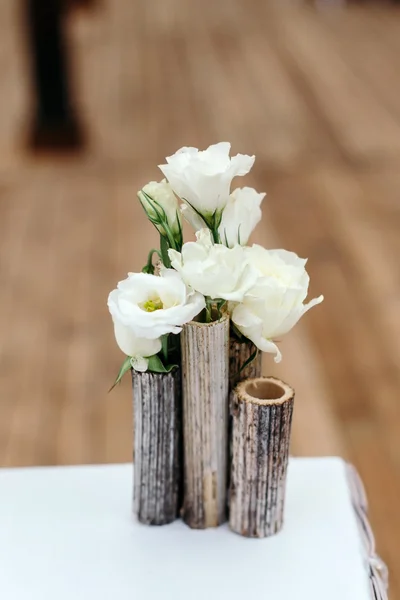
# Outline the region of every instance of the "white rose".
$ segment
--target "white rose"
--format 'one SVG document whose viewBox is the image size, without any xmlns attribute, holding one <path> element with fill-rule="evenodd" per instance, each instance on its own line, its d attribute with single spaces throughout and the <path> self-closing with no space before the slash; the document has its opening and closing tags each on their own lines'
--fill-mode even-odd
<svg viewBox="0 0 400 600">
<path fill-rule="evenodd" d="M 160 182 L 153 181 L 144 186 L 141 191 L 138 192 L 138 196 L 141 203 L 149 218 L 155 225 L 160 232 L 165 235 L 164 229 L 160 223 L 160 215 L 165 219 L 173 235 L 176 236 L 180 234 L 181 230 L 181 219 L 178 201 L 169 183 L 165 179 Z"/>
<path fill-rule="evenodd" d="M 248 258 L 249 264 L 258 271 L 259 276 L 256 283 L 246 295 L 242 303 L 232 306 L 232 321 L 242 334 L 253 342 L 260 350 L 275 354 L 275 361 L 280 362 L 281 354 L 277 346 L 273 341 L 279 339 L 290 330 L 309 309 L 323 301 L 323 295 L 304 304 L 308 291 L 309 277 L 305 269 L 306 260 L 300 258 L 294 253 L 283 250 L 267 250 L 260 246 L 254 245 L 245 250 Z"/>
<path fill-rule="evenodd" d="M 127 355 L 135 358 L 135 364 L 140 364 L 143 371 L 143 362 L 138 359 L 156 354 L 161 350 L 161 336 L 170 333 L 178 334 L 181 330 L 182 325 L 194 319 L 205 306 L 205 300 L 201 294 L 188 290 L 178 273 L 171 269 L 164 269 L 159 277 L 142 273 L 129 273 L 128 278 L 118 283 L 117 288 L 110 293 L 108 300 L 108 306 L 113 319 L 116 341 L 122 351 Z"/>
<path fill-rule="evenodd" d="M 247 262 L 244 248 L 238 245 L 231 249 L 219 244 L 213 244 L 210 231 L 205 228 L 196 233 L 197 241 L 184 244 L 180 253 L 170 248 L 169 255 L 172 266 L 180 273 L 185 283 L 198 292 L 213 299 L 219 298 L 232 301 L 241 301 L 246 293 L 255 283 L 257 276 L 256 272 Z"/>
<path fill-rule="evenodd" d="M 200 151 L 196 148 L 184 147 L 171 156 L 166 158 L 167 164 L 158 166 L 170 183 L 172 188 L 179 197 L 186 202 L 205 218 L 208 225 L 215 215 L 219 216 L 228 201 L 232 179 L 236 176 L 242 176 L 248 173 L 254 164 L 255 157 L 239 154 L 234 157 L 229 158 L 230 144 L 225 141 L 211 146 L 205 151 Z"/>
<path fill-rule="evenodd" d="M 237 244 L 246 245 L 249 238 L 252 232 L 261 219 L 262 215 L 260 205 L 266 194 L 258 192 L 252 188 L 248 187 L 235 189 L 231 195 L 222 215 L 222 220 L 219 229 L 219 233 L 221 242 L 229 247 L 232 247 Z"/>
</svg>

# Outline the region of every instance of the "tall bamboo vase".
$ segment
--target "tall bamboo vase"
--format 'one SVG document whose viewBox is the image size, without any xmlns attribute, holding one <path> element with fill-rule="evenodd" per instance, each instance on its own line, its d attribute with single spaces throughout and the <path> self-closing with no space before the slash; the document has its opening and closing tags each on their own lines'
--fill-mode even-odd
<svg viewBox="0 0 400 600">
<path fill-rule="evenodd" d="M 190 527 L 200 529 L 217 526 L 226 521 L 227 475 L 228 458 L 229 368 L 229 317 L 225 314 L 220 320 L 209 323 L 190 322 L 184 326 L 181 336 L 182 362 L 182 373 L 184 457 L 184 498 L 182 515 L 184 520 Z"/>
</svg>

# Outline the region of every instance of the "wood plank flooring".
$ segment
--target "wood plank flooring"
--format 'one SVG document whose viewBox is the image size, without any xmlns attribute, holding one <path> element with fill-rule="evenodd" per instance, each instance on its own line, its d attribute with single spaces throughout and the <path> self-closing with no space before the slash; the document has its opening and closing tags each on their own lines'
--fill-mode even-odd
<svg viewBox="0 0 400 600">
<path fill-rule="evenodd" d="M 152 0 L 101 0 L 89 11 L 71 13 L 68 24 L 78 98 L 90 143 L 87 151 L 74 157 L 30 156 L 24 150 L 25 127 L 29 116 L 29 87 L 18 3 L 0 3 L 0 77 L 2 93 L 0 123 L 0 465 L 9 466 L 130 461 L 132 441 L 131 395 L 128 377 L 112 395 L 106 393 L 121 363 L 106 305 L 107 294 L 128 271 L 141 269 L 148 248 L 156 243 L 156 233 L 143 217 L 134 193 L 146 182 L 160 177 L 156 165 L 183 144 L 203 147 L 220 140 L 231 140 L 234 152 L 256 153 L 256 166 L 245 182 L 267 192 L 263 219 L 253 239 L 270 247 L 285 247 L 309 258 L 312 295 L 323 293 L 326 299 L 282 342 L 283 362 L 278 367 L 266 356 L 264 371 L 286 379 L 297 391 L 292 451 L 298 455 L 340 454 L 355 464 L 364 479 L 370 501 L 370 513 L 380 550 L 391 571 L 391 599 L 400 600 L 400 14 L 399 9 L 371 5 L 323 12 L 290 0 Z"/>
</svg>

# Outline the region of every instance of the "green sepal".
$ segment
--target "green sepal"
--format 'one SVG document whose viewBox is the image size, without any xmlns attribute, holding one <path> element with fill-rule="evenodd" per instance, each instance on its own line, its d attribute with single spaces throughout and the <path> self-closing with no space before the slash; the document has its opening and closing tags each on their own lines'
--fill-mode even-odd
<svg viewBox="0 0 400 600">
<path fill-rule="evenodd" d="M 176 217 L 179 231 L 177 236 L 175 236 L 176 250 L 181 253 L 183 242 L 183 234 L 181 220 L 181 216 L 179 210 L 177 210 L 176 213 Z"/>
<path fill-rule="evenodd" d="M 158 355 L 154 355 L 148 358 L 148 371 L 154 373 L 169 373 L 178 365 L 170 365 L 164 366 L 163 362 L 162 361 Z"/>
<path fill-rule="evenodd" d="M 241 245 L 240 232 L 241 224 L 239 224 L 238 231 L 238 244 Z"/>
<path fill-rule="evenodd" d="M 129 357 L 126 357 L 121 367 L 116 379 L 114 383 L 108 391 L 109 392 L 110 392 L 115 388 L 117 384 L 119 384 L 122 378 L 131 368 L 131 357 L 127 356 Z"/>
<path fill-rule="evenodd" d="M 229 249 L 229 245 L 227 237 L 226 229 L 224 229 L 225 244 L 227 248 L 228 247 Z"/>
</svg>

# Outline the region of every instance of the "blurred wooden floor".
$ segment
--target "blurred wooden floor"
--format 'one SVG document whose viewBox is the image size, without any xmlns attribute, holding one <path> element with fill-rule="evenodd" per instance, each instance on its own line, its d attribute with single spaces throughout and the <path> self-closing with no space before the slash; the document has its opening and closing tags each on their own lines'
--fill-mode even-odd
<svg viewBox="0 0 400 600">
<path fill-rule="evenodd" d="M 142 214 L 135 197 L 136 190 L 151 179 L 160 178 L 156 165 L 183 144 L 204 147 L 219 140 L 231 140 L 235 152 L 255 153 L 258 161 L 247 183 L 269 193 L 255 240 L 273 248 L 283 246 L 309 258 L 313 294 L 325 293 L 325 304 L 311 312 L 282 344 L 284 359 L 279 369 L 268 357 L 264 370 L 288 380 L 297 390 L 292 452 L 301 455 L 341 454 L 357 466 L 367 487 L 379 549 L 391 569 L 391 599 L 400 599 L 400 268 L 400 12 L 393 9 L 358 9 L 322 14 L 278 0 L 152 0 L 99 0 L 96 10 L 72 15 L 69 23 L 78 96 L 91 143 L 86 153 L 74 158 L 30 157 L 22 149 L 29 94 L 17 3 L 0 3 L 0 79 L 1 83 L 0 140 L 0 465 L 7 466 L 129 461 L 131 456 L 131 401 L 128 377 L 112 396 L 106 393 L 123 358 L 116 348 L 106 304 L 107 292 L 130 270 L 141 269 L 148 248 L 156 243 L 155 233 Z"/>
</svg>

